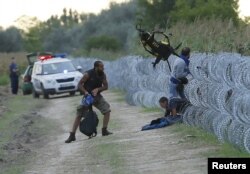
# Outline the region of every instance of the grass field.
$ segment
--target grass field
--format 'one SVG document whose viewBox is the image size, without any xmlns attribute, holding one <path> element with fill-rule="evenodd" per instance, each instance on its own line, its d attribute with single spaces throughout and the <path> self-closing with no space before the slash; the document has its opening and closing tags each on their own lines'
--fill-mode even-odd
<svg viewBox="0 0 250 174">
<path fill-rule="evenodd" d="M 24 70 L 25 66 L 26 68 L 28 63 L 26 57 L 26 53 L 24 52 L 20 52 L 22 53 L 0 53 L 0 74 L 8 74 L 8 68 L 11 62 L 11 58 L 14 57 L 16 58 L 17 65 L 18 65 L 21 71 Z"/>
<path fill-rule="evenodd" d="M 32 145 L 29 143 L 27 144 L 23 142 L 29 134 L 31 139 L 38 138 L 47 134 L 51 127 L 54 123 L 50 121 L 43 118 L 33 114 L 37 109 L 42 107 L 46 105 L 46 100 L 36 100 L 32 99 L 32 96 L 12 96 L 7 99 L 4 103 L 5 107 L 9 109 L 0 117 L 0 159 L 5 162 L 3 163 L 0 162 L 1 173 L 8 174 L 17 174 L 22 173 L 30 157 L 34 155 L 31 148 L 31 152 L 29 152 L 30 148 L 29 145 Z M 14 149 L 6 148 L 12 145 Z M 21 144 L 21 149 L 18 149 L 19 144 Z M 23 151 L 27 150 L 27 152 Z"/>
<path fill-rule="evenodd" d="M 3 86 L 8 84 L 9 82 L 9 78 L 7 74 L 4 74 L 0 75 L 0 86 Z"/>
<path fill-rule="evenodd" d="M 219 142 L 217 138 L 214 134 L 206 132 L 206 131 L 202 129 L 197 127 L 193 127 L 183 124 L 176 124 L 172 126 L 174 127 L 173 132 L 178 132 L 180 136 L 190 137 L 189 141 L 190 139 L 194 144 L 198 145 L 202 144 L 203 145 L 209 144 L 207 145 L 213 145 L 217 148 L 215 150 L 210 152 L 211 153 L 202 154 L 208 157 L 250 157 L 250 154 L 246 152 L 240 150 L 235 147 L 229 143 L 227 142 Z M 160 113 L 161 110 L 158 108 L 143 108 L 142 111 L 147 113 L 150 112 L 157 112 L 163 116 L 165 114 L 162 112 Z"/>
<path fill-rule="evenodd" d="M 23 53 L 0 53 L 0 86 L 7 85 L 9 82 L 9 66 L 11 62 L 11 58 L 14 57 L 16 58 L 16 61 L 20 71 L 19 73 L 22 74 L 27 66 L 28 64 L 26 57 L 26 53 L 22 52 Z"/>
<path fill-rule="evenodd" d="M 176 47 L 179 43 L 183 43 L 182 44 L 181 48 L 187 46 L 191 48 L 192 52 L 206 52 L 210 53 L 227 52 L 236 52 L 240 53 L 244 55 L 250 55 L 250 25 L 243 24 L 238 26 L 234 26 L 232 21 L 229 20 L 213 19 L 206 20 L 197 18 L 193 23 L 179 22 L 168 28 L 165 32 L 174 34 L 170 38 L 171 46 Z M 139 36 L 133 44 L 132 48 L 132 52 L 141 55 L 148 56 L 152 56 L 146 52 L 141 44 L 139 44 Z M 163 39 L 161 35 L 156 35 L 156 40 L 160 40 Z M 180 52 L 180 48 L 177 52 Z"/>
<path fill-rule="evenodd" d="M 240 150 L 236 148 L 232 145 L 226 142 L 219 142 L 217 138 L 214 134 L 206 132 L 206 131 L 200 128 L 194 127 L 189 126 L 184 124 L 175 124 L 174 127 L 174 132 L 178 132 L 181 135 L 185 135 L 183 136 L 190 137 L 189 140 L 196 144 L 213 145 L 215 146 L 215 150 L 208 153 L 202 154 L 208 157 L 250 157 L 250 154 L 246 152 Z"/>
</svg>

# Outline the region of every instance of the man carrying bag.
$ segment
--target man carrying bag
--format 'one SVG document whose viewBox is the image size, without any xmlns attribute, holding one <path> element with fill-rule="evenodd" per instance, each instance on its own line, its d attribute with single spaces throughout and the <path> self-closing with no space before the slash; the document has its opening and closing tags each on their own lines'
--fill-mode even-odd
<svg viewBox="0 0 250 174">
<path fill-rule="evenodd" d="M 106 74 L 104 72 L 104 66 L 102 62 L 100 61 L 95 61 L 93 69 L 87 71 L 82 78 L 79 83 L 79 88 L 84 95 L 86 97 L 90 95 L 94 96 L 93 105 L 94 106 L 104 115 L 102 132 L 102 136 L 107 136 L 111 134 L 113 134 L 107 130 L 107 129 L 110 117 L 110 112 L 111 112 L 109 103 L 107 102 L 101 94 L 101 92 L 107 90 L 108 88 L 108 83 L 106 78 Z M 78 127 L 80 123 L 82 117 L 85 117 L 87 110 L 88 112 L 88 106 L 87 108 L 83 105 L 79 105 L 77 108 L 77 115 L 74 122 L 72 130 L 69 137 L 68 138 L 65 142 L 66 143 L 71 143 L 71 142 L 76 140 L 75 134 Z"/>
</svg>

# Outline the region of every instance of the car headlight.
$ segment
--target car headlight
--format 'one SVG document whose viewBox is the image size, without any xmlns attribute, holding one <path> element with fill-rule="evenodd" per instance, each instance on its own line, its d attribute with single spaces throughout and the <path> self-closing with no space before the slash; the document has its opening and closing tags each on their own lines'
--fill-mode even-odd
<svg viewBox="0 0 250 174">
<path fill-rule="evenodd" d="M 47 83 L 52 83 L 54 81 L 51 79 L 44 81 Z"/>
<path fill-rule="evenodd" d="M 82 77 L 78 76 L 74 79 L 78 82 L 82 79 L 80 78 Z"/>
</svg>

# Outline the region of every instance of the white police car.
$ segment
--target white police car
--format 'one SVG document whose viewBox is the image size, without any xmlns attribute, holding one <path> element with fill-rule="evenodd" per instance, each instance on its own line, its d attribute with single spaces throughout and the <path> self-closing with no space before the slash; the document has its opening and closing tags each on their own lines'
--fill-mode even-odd
<svg viewBox="0 0 250 174">
<path fill-rule="evenodd" d="M 40 56 L 40 60 L 34 63 L 31 81 L 33 85 L 33 97 L 35 98 L 39 98 L 39 95 L 43 95 L 44 98 L 48 99 L 50 94 L 51 95 L 65 93 L 70 93 L 70 95 L 75 95 L 75 92 L 78 91 L 78 84 L 83 75 L 78 71 L 82 68 L 77 66 L 77 70 L 74 66 L 71 61 L 71 60 L 64 58 L 54 58 L 50 56 L 47 57 L 45 56 L 41 57 Z"/>
</svg>

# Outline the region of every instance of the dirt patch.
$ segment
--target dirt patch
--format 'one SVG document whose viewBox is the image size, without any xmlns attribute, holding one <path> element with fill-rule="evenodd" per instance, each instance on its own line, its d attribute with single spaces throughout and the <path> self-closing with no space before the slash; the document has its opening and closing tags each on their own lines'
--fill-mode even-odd
<svg viewBox="0 0 250 174">
<path fill-rule="evenodd" d="M 37 155 L 25 173 L 32 174 L 45 174 L 81 173 L 93 174 L 98 173 L 151 173 L 206 173 L 207 158 L 200 154 L 206 152 L 214 148 L 206 145 L 198 145 L 193 143 L 192 139 L 197 138 L 189 135 L 182 136 L 175 132 L 172 126 L 163 129 L 141 132 L 141 126 L 160 116 L 158 112 L 152 113 L 148 113 L 142 112 L 142 108 L 128 105 L 124 102 L 116 100 L 121 97 L 111 92 L 104 93 L 107 100 L 111 103 L 112 111 L 110 128 L 114 133 L 114 135 L 102 138 L 100 134 L 96 137 L 90 140 L 85 136 L 77 132 L 77 141 L 66 145 L 63 141 L 68 137 L 68 133 L 71 127 L 75 112 L 75 106 L 79 103 L 80 97 L 54 99 L 50 101 L 53 106 L 39 112 L 44 117 L 48 117 L 52 115 L 54 120 L 58 123 L 61 130 L 46 146 L 37 150 Z M 101 128 L 102 120 L 100 121 L 99 133 Z M 99 119 L 103 117 L 99 114 Z"/>
<path fill-rule="evenodd" d="M 7 134 L 11 134 L 10 139 L 5 139 L 7 140 L 2 143 L 2 155 L 0 159 L 0 167 L 3 171 L 8 168 L 12 165 L 17 165 L 21 163 L 24 164 L 22 160 L 26 161 L 28 157 L 34 155 L 34 153 L 38 147 L 46 144 L 47 143 L 41 140 L 47 135 L 42 134 L 35 130 L 34 129 L 39 123 L 43 123 L 43 119 L 40 115 L 35 112 L 31 112 L 24 115 L 21 115 L 20 118 L 14 121 L 9 125 L 8 129 L 12 129 L 16 131 L 12 132 L 8 130 Z"/>
<path fill-rule="evenodd" d="M 6 99 L 7 99 L 9 95 L 8 94 L 8 87 L 6 86 L 0 86 L 0 118 L 2 116 L 5 111 L 7 111 L 7 107 L 5 106 L 4 105 L 4 101 L 6 101 Z"/>
<path fill-rule="evenodd" d="M 36 154 L 36 150 L 40 148 L 50 141 L 50 136 L 54 133 L 51 128 L 53 126 L 57 127 L 55 123 L 49 119 L 42 117 L 39 113 L 42 107 L 46 107 L 47 103 L 50 104 L 43 99 L 37 100 L 32 99 L 32 96 L 19 96 L 8 95 L 7 91 L 2 92 L 9 89 L 2 88 L 0 95 L 1 95 L 1 108 L 5 108 L 0 111 L 2 116 L 0 122 L 0 163 L 1 173 L 8 173 L 18 174 L 23 172 L 28 161 Z"/>
</svg>

